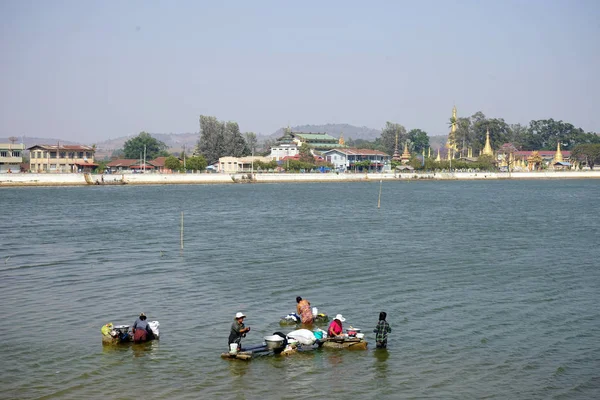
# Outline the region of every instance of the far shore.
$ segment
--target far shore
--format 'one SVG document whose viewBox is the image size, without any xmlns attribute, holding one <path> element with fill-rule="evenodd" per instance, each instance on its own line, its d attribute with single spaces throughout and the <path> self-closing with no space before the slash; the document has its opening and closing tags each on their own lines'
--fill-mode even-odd
<svg viewBox="0 0 600 400">
<path fill-rule="evenodd" d="M 232 174 L 222 173 L 180 173 L 168 174 L 155 173 L 137 174 L 130 173 L 122 174 L 91 174 L 92 182 L 107 185 L 116 185 L 120 180 L 130 185 L 200 184 L 268 183 L 336 182 L 359 182 L 384 180 L 388 181 L 397 180 L 434 180 L 438 181 L 459 180 L 505 180 L 509 179 L 520 180 L 576 179 L 600 179 L 600 170 L 596 171 L 555 171 L 533 172 L 440 172 L 364 173 L 256 173 L 252 176 L 249 172 Z M 90 186 L 83 173 L 45 174 L 17 173 L 9 174 L 0 174 L 0 187 L 73 186 Z"/>
</svg>

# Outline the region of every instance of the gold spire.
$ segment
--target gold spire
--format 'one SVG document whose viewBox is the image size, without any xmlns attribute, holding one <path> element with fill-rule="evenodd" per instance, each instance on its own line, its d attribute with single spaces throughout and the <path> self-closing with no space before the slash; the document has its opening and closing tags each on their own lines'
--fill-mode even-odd
<svg viewBox="0 0 600 400">
<path fill-rule="evenodd" d="M 451 131 L 449 132 L 447 142 L 445 147 L 448 149 L 448 157 L 447 155 L 448 161 L 452 159 L 456 150 L 457 152 L 456 137 L 456 133 L 455 135 L 456 130 L 457 120 L 457 111 L 455 105 L 452 110 L 451 127 Z"/>
<path fill-rule="evenodd" d="M 554 158 L 554 162 L 560 162 L 564 161 L 562 153 L 560 147 L 560 142 L 558 142 L 557 145 L 557 150 Z"/>
<path fill-rule="evenodd" d="M 453 133 L 456 131 L 457 119 L 457 110 L 455 105 L 453 106 L 452 115 L 452 121 L 453 119 L 452 127 L 451 129 Z"/>
<path fill-rule="evenodd" d="M 440 162 L 441 161 L 440 154 L 440 149 L 438 148 L 437 156 L 435 160 L 436 162 Z"/>
<path fill-rule="evenodd" d="M 428 158 L 431 158 L 431 147 L 428 147 Z"/>
<path fill-rule="evenodd" d="M 483 150 L 481 154 L 493 156 L 493 152 L 490 143 L 490 139 L 489 128 L 486 132 L 486 142 Z"/>
<path fill-rule="evenodd" d="M 401 160 L 403 163 L 407 163 L 409 162 L 411 157 L 410 153 L 408 149 L 408 142 L 405 142 L 404 150 L 402 155 L 401 156 Z"/>
<path fill-rule="evenodd" d="M 345 145 L 345 141 L 343 137 L 343 132 L 340 133 L 339 144 L 343 146 Z"/>
</svg>

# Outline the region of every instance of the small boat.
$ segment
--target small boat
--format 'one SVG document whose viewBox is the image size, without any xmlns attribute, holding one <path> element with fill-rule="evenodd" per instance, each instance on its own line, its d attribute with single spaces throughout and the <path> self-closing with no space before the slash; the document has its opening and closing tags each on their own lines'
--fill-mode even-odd
<svg viewBox="0 0 600 400">
<path fill-rule="evenodd" d="M 232 360 L 250 360 L 257 357 L 273 355 L 281 355 L 285 356 L 297 353 L 299 351 L 303 351 L 312 350 L 320 347 L 321 343 L 315 334 L 307 329 L 299 329 L 286 334 L 276 331 L 273 335 L 264 337 L 264 343 L 259 345 L 249 347 L 245 347 L 240 350 L 230 350 L 229 352 L 221 354 L 221 358 Z"/>
<path fill-rule="evenodd" d="M 113 325 L 112 323 L 108 323 L 101 328 L 102 338 L 102 345 L 116 345 L 133 343 L 133 334 L 130 329 L 130 325 Z M 153 340 L 158 340 L 160 335 L 159 330 L 159 321 L 149 321 L 148 324 L 153 333 L 148 339 L 148 341 Z"/>
<path fill-rule="evenodd" d="M 349 337 L 345 336 L 331 337 L 322 339 L 322 347 L 327 348 L 338 349 L 361 350 L 366 350 L 368 344 L 364 338 L 353 337 Z"/>
</svg>

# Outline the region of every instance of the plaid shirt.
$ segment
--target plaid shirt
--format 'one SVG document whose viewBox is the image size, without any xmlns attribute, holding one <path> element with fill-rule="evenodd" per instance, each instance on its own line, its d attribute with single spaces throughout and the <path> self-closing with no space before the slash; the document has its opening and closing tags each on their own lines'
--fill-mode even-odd
<svg viewBox="0 0 600 400">
<path fill-rule="evenodd" d="M 391 331 L 391 328 L 388 323 L 384 320 L 379 320 L 377 325 L 373 332 L 376 333 L 376 342 L 385 342 L 387 341 L 388 333 L 392 332 Z"/>
</svg>

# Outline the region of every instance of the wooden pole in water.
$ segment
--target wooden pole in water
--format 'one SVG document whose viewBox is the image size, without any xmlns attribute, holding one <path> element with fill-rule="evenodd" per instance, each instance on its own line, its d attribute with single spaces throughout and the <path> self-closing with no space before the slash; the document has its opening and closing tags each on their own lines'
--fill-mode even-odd
<svg viewBox="0 0 600 400">
<path fill-rule="evenodd" d="M 183 251 L 184 245 L 184 213 L 182 210 L 181 215 L 181 220 L 180 239 L 180 250 Z"/>
<path fill-rule="evenodd" d="M 380 188 L 379 192 L 378 203 L 377 207 L 378 209 L 380 208 L 380 204 L 382 188 L 382 181 L 380 178 Z"/>
</svg>

